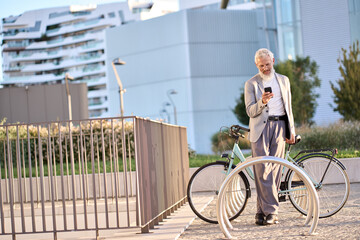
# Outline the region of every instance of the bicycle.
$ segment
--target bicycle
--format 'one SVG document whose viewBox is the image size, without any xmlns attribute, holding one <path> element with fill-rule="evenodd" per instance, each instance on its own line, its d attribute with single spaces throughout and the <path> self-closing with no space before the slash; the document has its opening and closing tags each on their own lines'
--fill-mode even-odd
<svg viewBox="0 0 360 240">
<path fill-rule="evenodd" d="M 319 196 L 320 204 L 320 218 L 330 217 L 340 211 L 347 201 L 350 191 L 350 182 L 345 167 L 339 160 L 334 157 L 337 153 L 337 149 L 328 149 L 308 150 L 300 151 L 293 159 L 290 155 L 291 146 L 299 143 L 302 137 L 296 135 L 294 144 L 288 146 L 286 153 L 285 159 L 291 162 L 302 169 L 311 180 Z M 190 207 L 197 216 L 203 220 L 210 223 L 218 223 L 216 213 L 216 207 L 217 197 L 221 184 L 230 171 L 236 167 L 234 161 L 236 156 L 242 163 L 246 160 L 238 144 L 240 137 L 245 138 L 244 134 L 240 130 L 249 132 L 249 129 L 236 125 L 232 125 L 229 130 L 229 136 L 235 139 L 234 145 L 231 154 L 222 154 L 221 157 L 227 159 L 206 164 L 196 170 L 190 179 L 187 190 L 187 197 Z M 303 215 L 307 215 L 307 191 L 305 185 L 298 177 L 296 173 L 288 169 L 285 175 L 286 170 L 284 166 L 282 170 L 283 175 L 282 180 L 278 194 L 280 202 L 285 202 L 287 197 L 295 208 Z M 247 177 L 244 172 L 240 172 L 238 177 L 233 180 L 229 193 L 227 208 L 228 216 L 230 221 L 238 217 L 245 208 L 249 198 L 251 197 L 251 191 L 249 182 L 247 176 L 254 180 L 253 172 L 251 168 L 246 168 Z M 343 197 L 335 198 L 332 196 L 335 191 Z M 330 151 L 331 155 L 326 153 Z"/>
</svg>

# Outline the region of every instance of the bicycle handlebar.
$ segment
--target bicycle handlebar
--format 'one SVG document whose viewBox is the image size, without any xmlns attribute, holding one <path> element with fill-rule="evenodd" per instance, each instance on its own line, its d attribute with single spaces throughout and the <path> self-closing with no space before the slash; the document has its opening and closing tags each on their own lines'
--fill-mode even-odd
<svg viewBox="0 0 360 240">
<path fill-rule="evenodd" d="M 236 130 L 234 131 L 239 132 L 239 130 L 244 130 L 242 131 L 250 132 L 250 129 L 237 125 L 233 125 L 229 128 L 232 130 Z"/>
<path fill-rule="evenodd" d="M 231 137 L 238 138 L 239 136 L 243 138 L 245 138 L 245 136 L 239 131 L 242 130 L 248 132 L 250 132 L 250 129 L 237 125 L 232 125 L 230 128 L 229 134 Z"/>
</svg>

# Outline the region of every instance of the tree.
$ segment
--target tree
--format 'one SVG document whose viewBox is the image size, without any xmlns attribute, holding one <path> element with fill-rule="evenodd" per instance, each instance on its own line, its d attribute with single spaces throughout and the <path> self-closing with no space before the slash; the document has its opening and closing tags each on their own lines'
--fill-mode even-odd
<svg viewBox="0 0 360 240">
<path fill-rule="evenodd" d="M 236 99 L 236 103 L 237 103 L 234 109 L 233 108 L 233 112 L 239 121 L 241 123 L 245 125 L 249 125 L 249 118 L 246 112 L 245 102 L 244 98 L 244 94 L 243 89 L 240 89 L 241 93 L 240 98 Z"/>
<path fill-rule="evenodd" d="M 339 89 L 332 83 L 330 83 L 335 96 L 334 97 L 334 102 L 338 105 L 334 108 L 334 111 L 338 111 L 343 117 L 345 121 L 354 120 L 359 120 L 360 118 L 360 65 L 360 58 L 359 41 L 358 41 L 349 47 L 349 52 L 345 49 L 342 48 L 342 60 L 340 56 L 338 60 L 340 64 L 339 68 L 342 78 L 337 81 Z"/>
<path fill-rule="evenodd" d="M 315 61 L 311 61 L 309 57 L 301 58 L 303 57 L 296 57 L 296 60 L 288 60 L 281 62 L 274 66 L 276 72 L 285 75 L 289 78 L 291 87 L 292 97 L 292 104 L 295 124 L 298 126 L 305 124 L 313 124 L 312 120 L 317 106 L 316 99 L 320 96 L 315 93 L 315 88 L 320 86 L 320 80 L 317 75 L 318 66 Z M 246 113 L 243 90 L 241 90 L 240 98 L 236 100 L 236 105 L 233 111 L 239 121 L 243 124 L 248 125 L 248 117 Z"/>
</svg>

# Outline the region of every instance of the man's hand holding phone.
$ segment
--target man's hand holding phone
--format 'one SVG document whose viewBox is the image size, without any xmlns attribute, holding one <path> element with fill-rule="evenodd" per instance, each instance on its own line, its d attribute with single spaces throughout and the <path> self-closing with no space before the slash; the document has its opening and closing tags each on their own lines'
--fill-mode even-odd
<svg viewBox="0 0 360 240">
<path fill-rule="evenodd" d="M 263 104 L 267 104 L 274 95 L 272 92 L 272 91 L 271 87 L 267 87 L 266 86 L 265 91 L 262 96 L 262 102 Z"/>
</svg>

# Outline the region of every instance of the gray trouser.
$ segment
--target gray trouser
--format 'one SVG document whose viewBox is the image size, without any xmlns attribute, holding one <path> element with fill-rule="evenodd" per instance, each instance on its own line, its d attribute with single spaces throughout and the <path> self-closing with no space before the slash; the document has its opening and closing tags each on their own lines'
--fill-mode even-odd
<svg viewBox="0 0 360 240">
<path fill-rule="evenodd" d="M 281 166 L 277 164 L 269 163 L 259 164 L 253 166 L 254 170 L 255 182 L 257 193 L 257 213 L 262 213 L 266 216 L 270 214 L 278 214 L 279 203 L 278 198 L 278 190 L 280 186 L 281 176 Z M 284 158 L 285 148 L 285 121 L 268 121 L 260 137 L 256 142 L 251 142 L 252 155 L 253 157 L 260 156 L 272 156 Z"/>
</svg>

